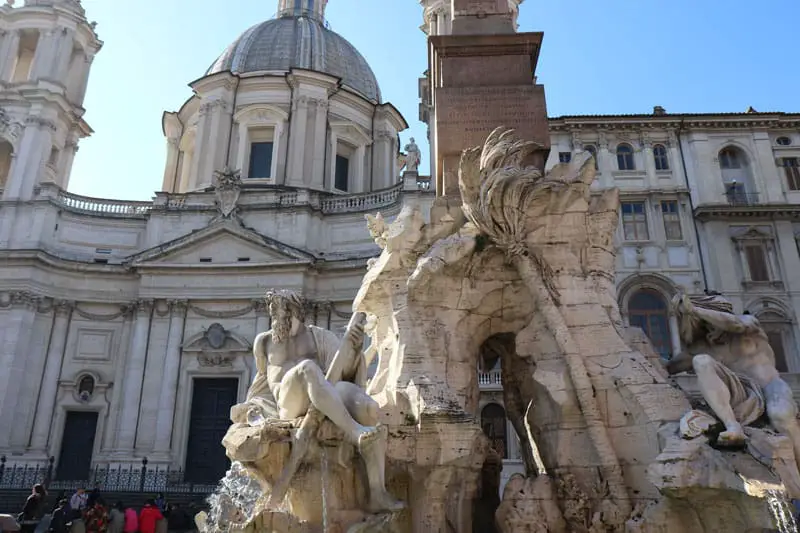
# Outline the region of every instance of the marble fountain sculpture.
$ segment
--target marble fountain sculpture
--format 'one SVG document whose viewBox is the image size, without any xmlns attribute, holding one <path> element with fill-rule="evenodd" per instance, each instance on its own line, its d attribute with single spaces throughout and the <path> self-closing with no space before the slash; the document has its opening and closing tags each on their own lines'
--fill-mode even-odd
<svg viewBox="0 0 800 533">
<path fill-rule="evenodd" d="M 258 336 L 253 346 L 258 372 L 245 401 L 232 409 L 233 424 L 222 442 L 234 465 L 211 500 L 212 512 L 197 519 L 204 531 L 460 533 L 482 532 L 732 532 L 794 529 L 785 501 L 800 494 L 796 454 L 800 452 L 796 408 L 789 389 L 775 371 L 774 357 L 756 319 L 737 315 L 722 297 L 677 295 L 674 304 L 686 350 L 665 368 L 640 331 L 624 327 L 614 294 L 614 236 L 618 219 L 618 191 L 589 194 L 595 171 L 588 152 L 545 173 L 524 164 L 536 146 L 499 127 L 478 147 L 464 151 L 458 171 L 462 205 L 427 224 L 418 209 L 406 208 L 390 224 L 379 215 L 368 217 L 369 229 L 383 253 L 371 261 L 353 306 L 353 317 L 342 340 L 327 330 L 305 324 L 303 299 L 291 291 L 272 291 L 267 296 L 274 329 Z M 500 359 L 507 414 L 521 440 L 526 474 L 512 476 L 499 499 L 499 459 L 479 427 L 477 368 L 493 366 Z M 667 373 L 693 369 L 706 402 L 693 406 Z M 377 373 L 367 383 L 365 365 L 377 356 Z M 362 348 L 365 329 L 372 341 L 365 354 Z"/>
</svg>

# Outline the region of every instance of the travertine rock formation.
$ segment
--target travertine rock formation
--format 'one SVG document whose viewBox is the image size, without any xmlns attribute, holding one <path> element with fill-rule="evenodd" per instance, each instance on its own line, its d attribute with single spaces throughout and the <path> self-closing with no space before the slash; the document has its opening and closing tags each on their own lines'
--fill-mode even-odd
<svg viewBox="0 0 800 533">
<path fill-rule="evenodd" d="M 379 368 L 366 390 L 379 406 L 378 423 L 388 431 L 386 454 L 386 489 L 408 505 L 402 512 L 356 516 L 346 514 L 370 499 L 362 477 L 339 467 L 356 458 L 356 449 L 341 432 L 317 437 L 303 464 L 308 476 L 291 481 L 289 514 L 261 514 L 251 527 L 261 531 L 304 531 L 326 522 L 331 531 L 467 532 L 684 532 L 743 531 L 772 524 L 768 499 L 779 501 L 785 491 L 780 474 L 795 468 L 790 442 L 765 430 L 748 428 L 749 453 L 715 450 L 702 435 L 692 440 L 681 439 L 678 420 L 692 408 L 683 392 L 670 381 L 642 333 L 624 327 L 613 295 L 614 234 L 618 218 L 617 191 L 590 196 L 595 169 L 588 154 L 545 174 L 524 164 L 536 145 L 516 139 L 511 131 L 497 129 L 482 147 L 463 152 L 459 177 L 463 207 L 428 223 L 416 209 L 405 209 L 390 225 L 379 216 L 369 218 L 369 228 L 383 253 L 369 265 L 353 311 L 365 314 Z M 491 492 L 497 490 L 498 464 L 478 423 L 477 369 L 480 361 L 490 365 L 501 359 L 506 410 L 522 442 L 527 477 L 512 477 L 499 503 Z M 249 463 L 271 485 L 299 441 L 289 428 L 285 439 L 270 438 L 272 448 L 265 452 L 261 436 L 241 420 L 225 439 L 229 453 Z M 329 473 L 330 506 L 318 506 L 319 477 Z M 318 451 L 328 445 L 342 461 L 323 460 Z"/>
</svg>

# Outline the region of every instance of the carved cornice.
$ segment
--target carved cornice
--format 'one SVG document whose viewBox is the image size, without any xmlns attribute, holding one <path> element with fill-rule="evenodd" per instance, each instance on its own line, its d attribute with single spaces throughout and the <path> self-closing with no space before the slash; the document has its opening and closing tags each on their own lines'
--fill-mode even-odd
<svg viewBox="0 0 800 533">
<path fill-rule="evenodd" d="M 381 129 L 376 131 L 374 135 L 375 139 L 379 141 L 383 141 L 390 142 L 396 139 L 396 135 L 390 130 L 385 129 Z"/>
<path fill-rule="evenodd" d="M 680 128 L 687 130 L 697 129 L 702 130 L 713 129 L 800 129 L 800 115 L 766 114 L 739 114 L 698 116 L 700 115 L 675 115 L 669 116 L 643 115 L 594 115 L 553 117 L 549 119 L 549 127 L 552 132 L 568 133 L 574 130 L 594 131 L 598 130 L 615 131 L 646 130 L 676 130 Z"/>
<path fill-rule="evenodd" d="M 25 119 L 25 124 L 48 129 L 54 132 L 57 130 L 56 124 L 51 120 L 42 117 L 36 116 L 30 116 Z"/>
<path fill-rule="evenodd" d="M 221 108 L 223 112 L 228 110 L 228 105 L 226 101 L 218 98 L 207 102 L 202 104 L 199 109 L 200 115 L 205 115 L 217 108 Z"/>
<path fill-rule="evenodd" d="M 52 308 L 57 316 L 69 316 L 75 308 L 76 304 L 74 301 L 64 300 L 54 300 L 52 304 Z"/>
<path fill-rule="evenodd" d="M 188 310 L 189 306 L 188 301 L 184 300 L 168 300 L 167 303 L 170 310 L 174 313 L 184 313 Z"/>
<path fill-rule="evenodd" d="M 79 304 L 75 304 L 73 308 L 75 313 L 79 316 L 85 319 L 95 321 L 112 321 L 122 317 L 130 316 L 134 307 L 126 303 L 119 306 L 119 312 L 108 314 L 97 314 L 86 311 L 80 308 Z"/>
<path fill-rule="evenodd" d="M 772 204 L 732 206 L 727 205 L 714 205 L 698 206 L 694 211 L 694 216 L 701 221 L 713 220 L 748 219 L 785 220 L 800 220 L 800 205 L 786 204 Z"/>
</svg>

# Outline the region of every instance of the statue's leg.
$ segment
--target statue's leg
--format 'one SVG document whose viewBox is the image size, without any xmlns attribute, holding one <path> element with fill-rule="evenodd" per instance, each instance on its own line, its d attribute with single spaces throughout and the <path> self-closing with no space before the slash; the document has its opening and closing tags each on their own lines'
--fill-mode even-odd
<svg viewBox="0 0 800 533">
<path fill-rule="evenodd" d="M 365 464 L 370 492 L 369 509 L 374 512 L 391 511 L 399 510 L 404 507 L 403 503 L 396 500 L 385 489 L 385 461 L 388 435 L 385 427 L 376 428 L 377 439 L 363 439 L 359 444 L 359 451 Z M 351 415 L 360 423 L 366 426 L 376 427 L 378 420 L 378 405 L 363 389 L 349 382 L 341 382 L 336 385 L 336 389 Z"/>
<path fill-rule="evenodd" d="M 789 385 L 781 377 L 776 377 L 764 387 L 764 393 L 767 405 L 767 414 L 774 428 L 791 439 L 798 467 L 800 467 L 800 426 L 797 419 L 798 408 Z"/>
<path fill-rule="evenodd" d="M 717 442 L 721 445 L 737 445 L 744 442 L 745 436 L 741 425 L 736 419 L 730 403 L 731 397 L 729 388 L 719 375 L 717 371 L 718 363 L 710 356 L 705 354 L 695 355 L 692 361 L 692 365 L 697 376 L 699 386 L 704 398 L 718 418 L 724 423 L 726 430 L 719 435 Z"/>
<path fill-rule="evenodd" d="M 307 412 L 309 401 L 325 416 L 331 420 L 335 425 L 344 431 L 350 442 L 357 443 L 365 438 L 371 438 L 376 429 L 370 427 L 366 427 L 355 421 L 348 411 L 341 397 L 333 386 L 328 382 L 319 366 L 311 360 L 304 360 L 289 371 L 282 380 L 277 400 L 282 418 L 295 418 Z"/>
</svg>

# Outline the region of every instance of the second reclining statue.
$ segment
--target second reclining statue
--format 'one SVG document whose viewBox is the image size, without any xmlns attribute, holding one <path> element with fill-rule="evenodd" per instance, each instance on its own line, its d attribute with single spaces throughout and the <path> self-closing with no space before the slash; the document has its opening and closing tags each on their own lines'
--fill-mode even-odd
<svg viewBox="0 0 800 533">
<path fill-rule="evenodd" d="M 263 428 L 278 420 L 289 421 L 304 417 L 294 434 L 291 454 L 280 476 L 271 488 L 266 508 L 274 509 L 280 506 L 293 477 L 303 460 L 323 418 L 327 418 L 343 432 L 345 441 L 357 447 L 365 465 L 369 494 L 366 510 L 370 512 L 394 511 L 402 508 L 403 504 L 392 497 L 385 489 L 385 459 L 387 435 L 377 423 L 378 405 L 364 390 L 366 383 L 366 366 L 362 349 L 364 335 L 362 314 L 353 315 L 342 341 L 331 331 L 305 323 L 305 307 L 303 298 L 293 290 L 268 291 L 266 298 L 272 321 L 272 329 L 257 336 L 254 342 L 254 353 L 257 373 L 248 391 L 246 401 L 231 409 L 234 423 Z"/>
</svg>

